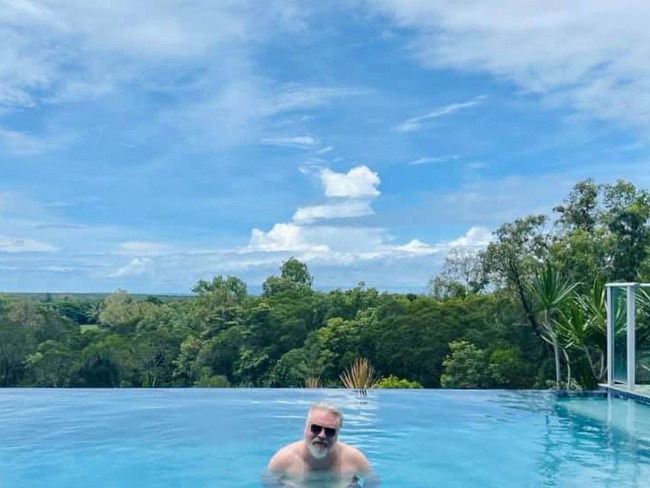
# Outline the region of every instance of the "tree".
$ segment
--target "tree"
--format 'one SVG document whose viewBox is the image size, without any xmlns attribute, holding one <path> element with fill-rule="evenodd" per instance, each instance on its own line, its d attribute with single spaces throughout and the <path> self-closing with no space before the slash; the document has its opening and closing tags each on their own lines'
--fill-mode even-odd
<svg viewBox="0 0 650 488">
<path fill-rule="evenodd" d="M 553 210 L 561 215 L 557 222 L 566 229 L 571 230 L 580 230 L 589 233 L 593 232 L 600 218 L 599 200 L 600 186 L 595 183 L 591 178 L 578 183 L 574 186 L 563 204 L 556 206 Z"/>
<path fill-rule="evenodd" d="M 203 299 L 218 303 L 220 305 L 224 305 L 239 304 L 243 302 L 247 296 L 247 286 L 241 279 L 231 276 L 225 278 L 220 275 L 214 277 L 212 281 L 199 280 L 191 290 Z"/>
<path fill-rule="evenodd" d="M 120 289 L 105 298 L 102 305 L 98 318 L 99 324 L 105 327 L 110 328 L 115 332 L 122 333 L 132 332 L 140 320 L 153 310 L 160 306 L 145 300 L 136 301 L 132 298 L 127 291 Z"/>
<path fill-rule="evenodd" d="M 554 239 L 553 252 L 553 259 L 566 270 L 568 276 L 587 285 L 597 278 L 606 281 L 636 281 L 639 277 L 639 271 L 647 261 L 650 242 L 650 229 L 647 224 L 650 217 L 650 194 L 645 190 L 640 190 L 630 183 L 620 180 L 613 184 L 595 184 L 591 179 L 577 183 L 563 204 L 555 207 L 555 211 L 560 214 L 557 223 L 561 231 Z"/>
<path fill-rule="evenodd" d="M 440 298 L 463 297 L 469 294 L 477 294 L 485 288 L 487 281 L 483 268 L 483 264 L 479 254 L 465 248 L 457 247 L 450 250 L 445 259 L 441 272 L 430 281 L 429 287 L 433 296 Z"/>
<path fill-rule="evenodd" d="M 464 389 L 485 387 L 489 383 L 488 370 L 488 362 L 485 351 L 479 348 L 475 345 L 466 341 L 452 341 L 449 345 L 450 353 L 443 362 L 444 371 L 440 379 L 441 386 L 444 388 L 460 388 Z"/>
<path fill-rule="evenodd" d="M 270 386 L 295 387 L 299 387 L 304 386 L 306 379 L 311 376 L 318 377 L 318 374 L 313 375 L 309 364 L 310 360 L 306 351 L 302 348 L 293 349 L 284 354 L 274 366 L 270 376 Z"/>
<path fill-rule="evenodd" d="M 612 280 L 634 281 L 638 278 L 639 270 L 643 262 L 647 258 L 650 244 L 650 228 L 647 223 L 650 218 L 650 194 L 644 190 L 638 190 L 631 184 L 619 180 L 615 185 L 605 185 L 604 190 L 604 207 L 603 222 L 611 233 L 612 237 L 610 268 L 610 276 Z"/>
<path fill-rule="evenodd" d="M 67 345 L 53 340 L 47 340 L 39 345 L 35 353 L 27 355 L 25 361 L 26 371 L 30 380 L 30 384 L 37 386 L 56 387 L 65 387 L 69 385 L 73 363 L 73 353 Z"/>
<path fill-rule="evenodd" d="M 543 215 L 532 215 L 500 226 L 495 233 L 496 241 L 489 244 L 486 250 L 480 254 L 486 272 L 492 281 L 506 286 L 516 294 L 531 326 L 536 334 L 540 335 L 540 326 L 534 311 L 532 300 L 527 287 L 527 283 L 544 261 L 548 260 L 550 237 L 545 228 L 548 218 Z"/>
<path fill-rule="evenodd" d="M 262 286 L 264 296 L 269 296 L 288 291 L 301 289 L 310 290 L 313 282 L 313 278 L 309 272 L 307 265 L 292 257 L 283 263 L 280 269 L 280 277 L 272 276 L 266 279 Z"/>
</svg>

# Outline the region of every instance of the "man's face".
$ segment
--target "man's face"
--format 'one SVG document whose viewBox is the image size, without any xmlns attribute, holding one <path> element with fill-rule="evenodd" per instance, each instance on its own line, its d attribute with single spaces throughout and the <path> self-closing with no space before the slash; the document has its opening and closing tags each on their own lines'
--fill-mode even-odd
<svg viewBox="0 0 650 488">
<path fill-rule="evenodd" d="M 339 430 L 339 423 L 337 417 L 327 410 L 314 410 L 308 416 L 304 433 L 304 438 L 309 451 L 314 458 L 319 459 L 325 458 L 331 451 L 338 438 Z"/>
</svg>

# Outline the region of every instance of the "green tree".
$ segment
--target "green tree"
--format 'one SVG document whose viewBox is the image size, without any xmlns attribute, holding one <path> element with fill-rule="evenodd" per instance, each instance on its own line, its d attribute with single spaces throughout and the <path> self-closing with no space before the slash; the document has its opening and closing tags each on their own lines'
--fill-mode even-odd
<svg viewBox="0 0 650 488">
<path fill-rule="evenodd" d="M 548 260 L 550 240 L 546 227 L 548 220 L 544 215 L 532 215 L 500 226 L 495 233 L 496 240 L 488 245 L 487 249 L 481 253 L 484 268 L 493 283 L 500 284 L 509 288 L 517 296 L 529 322 L 534 332 L 540 336 L 540 326 L 535 313 L 531 296 L 528 289 L 527 284 L 538 269 L 541 263 Z"/>
<path fill-rule="evenodd" d="M 603 216 L 603 221 L 612 235 L 610 270 L 610 276 L 612 280 L 633 281 L 638 280 L 640 267 L 647 257 L 650 244 L 650 228 L 647 221 L 650 217 L 650 194 L 644 190 L 638 190 L 631 184 L 620 180 L 615 185 L 606 185 L 604 189 L 604 202 L 605 212 Z"/>
<path fill-rule="evenodd" d="M 313 279 L 306 264 L 292 257 L 283 263 L 280 269 L 280 277 L 272 276 L 266 279 L 262 286 L 264 296 L 272 296 L 279 293 L 299 289 L 306 289 L 311 290 Z"/>
<path fill-rule="evenodd" d="M 465 248 L 456 247 L 450 250 L 446 257 L 440 273 L 429 282 L 429 287 L 432 295 L 441 298 L 445 298 L 464 297 L 469 294 L 475 294 L 481 292 L 487 284 L 487 279 L 484 272 L 482 260 L 478 253 L 473 252 Z"/>
<path fill-rule="evenodd" d="M 650 217 L 650 194 L 645 190 L 637 189 L 633 184 L 620 180 L 613 184 L 597 184 L 590 180 L 585 180 L 575 185 L 566 200 L 554 209 L 559 215 L 557 223 L 561 232 L 555 236 L 553 250 L 554 259 L 566 270 L 567 276 L 576 281 L 581 281 L 587 284 L 599 279 L 606 281 L 636 281 L 639 277 L 639 272 L 647 261 L 650 242 L 650 229 L 647 224 Z"/>
<path fill-rule="evenodd" d="M 27 355 L 25 361 L 26 370 L 30 385 L 36 386 L 57 387 L 65 387 L 69 386 L 73 364 L 74 353 L 67 344 L 58 342 L 54 340 L 47 340 L 39 345 L 35 353 Z"/>
<path fill-rule="evenodd" d="M 471 389 L 484 387 L 489 384 L 488 367 L 488 362 L 485 351 L 479 348 L 475 345 L 466 341 L 452 341 L 449 345 L 450 353 L 443 362 L 444 371 L 440 379 L 441 387 L 446 388 Z"/>
</svg>

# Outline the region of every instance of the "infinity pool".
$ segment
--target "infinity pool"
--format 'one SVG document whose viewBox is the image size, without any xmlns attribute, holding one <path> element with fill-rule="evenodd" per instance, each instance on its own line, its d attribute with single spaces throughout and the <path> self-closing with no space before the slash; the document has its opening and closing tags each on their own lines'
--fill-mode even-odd
<svg viewBox="0 0 650 488">
<path fill-rule="evenodd" d="M 602 397 L 561 399 L 545 392 L 418 390 L 374 390 L 365 399 L 348 390 L 182 389 L 160 390 L 84 390 L 0 389 L 0 488 L 203 488 L 260 488 L 259 477 L 274 449 L 301 436 L 306 409 L 313 400 L 328 400 L 342 407 L 346 416 L 341 439 L 364 450 L 386 488 L 408 487 L 481 488 L 587 487 L 646 488 L 650 485 L 650 407 L 625 400 Z"/>
</svg>

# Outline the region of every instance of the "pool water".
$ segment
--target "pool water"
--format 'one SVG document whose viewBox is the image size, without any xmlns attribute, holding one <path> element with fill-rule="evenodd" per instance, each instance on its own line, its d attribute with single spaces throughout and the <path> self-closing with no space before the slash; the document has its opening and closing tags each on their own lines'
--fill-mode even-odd
<svg viewBox="0 0 650 488">
<path fill-rule="evenodd" d="M 558 398 L 547 392 L 420 390 L 373 390 L 363 399 L 350 390 L 269 389 L 69 390 L 35 389 L 0 389 L 0 488 L 185 488 L 260 488 L 260 475 L 275 449 L 301 437 L 307 408 L 312 401 L 325 400 L 341 405 L 346 419 L 339 439 L 363 449 L 386 488 L 408 487 L 483 488 L 587 487 L 646 488 L 650 486 L 650 407 L 627 400 L 598 397 Z"/>
</svg>

